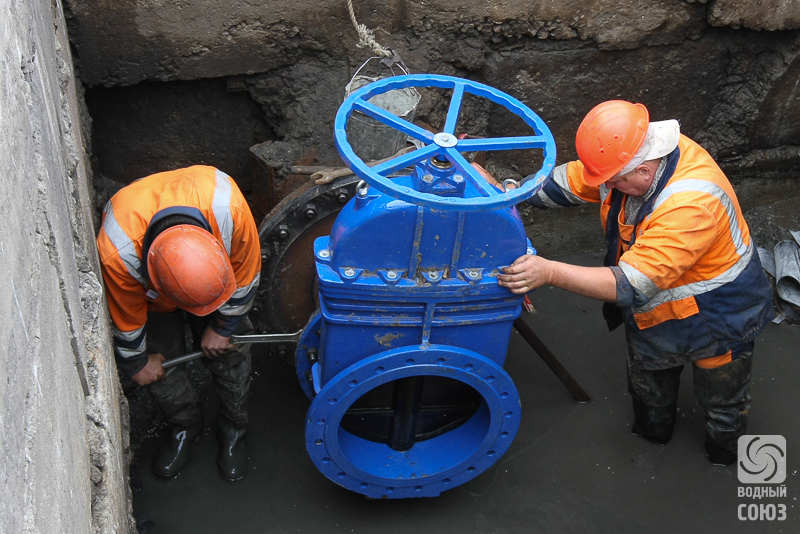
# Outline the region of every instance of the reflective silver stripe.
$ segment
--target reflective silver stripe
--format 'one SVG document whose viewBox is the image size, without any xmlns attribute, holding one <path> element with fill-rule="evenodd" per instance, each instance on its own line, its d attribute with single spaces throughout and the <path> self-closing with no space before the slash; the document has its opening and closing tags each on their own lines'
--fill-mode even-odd
<svg viewBox="0 0 800 534">
<path fill-rule="evenodd" d="M 722 188 L 711 182 L 703 180 L 691 179 L 689 180 L 682 180 L 666 186 L 663 191 L 659 194 L 654 203 L 653 212 L 671 196 L 678 193 L 691 191 L 705 193 L 717 198 L 726 211 L 729 219 L 729 223 L 732 242 L 736 248 L 737 255 L 743 255 L 748 248 L 743 242 L 742 236 L 736 211 L 732 200 Z"/>
<path fill-rule="evenodd" d="M 217 310 L 223 315 L 232 316 L 237 316 L 249 312 L 253 305 L 255 298 L 252 298 L 247 302 L 243 304 L 235 306 L 228 303 L 232 300 L 245 297 L 255 287 L 260 283 L 260 273 L 257 273 L 253 281 L 245 287 L 238 288 L 232 295 L 230 299 Z"/>
<path fill-rule="evenodd" d="M 606 185 L 605 183 L 601 184 L 599 188 L 601 203 L 605 202 L 606 199 L 610 193 L 610 191 Z"/>
<path fill-rule="evenodd" d="M 146 351 L 146 340 L 143 340 L 142 344 L 138 348 L 132 349 L 122 347 L 117 345 L 115 348 L 116 352 L 123 358 L 126 359 L 138 356 L 142 353 Z"/>
<path fill-rule="evenodd" d="M 138 355 L 146 351 L 146 336 L 143 336 L 139 345 L 134 348 L 129 348 L 115 345 L 115 349 L 120 356 L 124 358 L 130 358 Z M 134 340 L 142 334 L 143 327 L 129 332 L 123 332 L 112 326 L 111 330 L 114 338 L 129 342 Z"/>
<path fill-rule="evenodd" d="M 105 217 L 103 225 L 103 229 L 109 239 L 116 249 L 122 262 L 126 267 L 130 275 L 146 288 L 148 283 L 141 275 L 139 271 L 141 264 L 140 258 L 137 255 L 134 243 L 122 229 L 114 216 L 112 203 L 109 200 L 104 209 Z"/>
<path fill-rule="evenodd" d="M 230 177 L 220 170 L 216 170 L 216 180 L 215 191 L 212 203 L 212 209 L 216 219 L 219 232 L 222 237 L 225 248 L 230 257 L 231 252 L 231 244 L 234 227 L 230 209 L 230 205 L 232 194 L 232 185 Z"/>
<path fill-rule="evenodd" d="M 251 283 L 244 287 L 238 288 L 235 290 L 231 297 L 231 299 L 241 298 L 247 295 L 252 289 L 254 287 L 258 285 L 260 281 L 260 273 L 257 273 L 255 277 Z"/>
<path fill-rule="evenodd" d="M 144 327 L 141 327 L 137 329 L 132 331 L 126 332 L 121 331 L 112 325 L 111 328 L 114 338 L 129 342 L 133 341 L 143 333 Z"/>
<path fill-rule="evenodd" d="M 537 193 L 537 197 L 546 207 L 551 208 L 555 208 L 562 207 L 550 199 L 550 198 L 543 189 Z"/>
<path fill-rule="evenodd" d="M 726 271 L 714 278 L 708 280 L 691 283 L 671 289 L 664 290 L 659 293 L 646 304 L 639 308 L 632 308 L 633 313 L 642 313 L 651 311 L 656 307 L 667 302 L 675 301 L 705 293 L 718 288 L 725 284 L 733 281 L 741 274 L 750 262 L 753 252 L 753 248 L 751 245 L 734 265 Z"/>
<path fill-rule="evenodd" d="M 253 306 L 255 299 L 253 298 L 246 303 L 242 305 L 238 306 L 231 306 L 227 304 L 223 304 L 218 310 L 222 315 L 229 316 L 237 316 L 242 315 L 250 311 Z"/>
<path fill-rule="evenodd" d="M 553 176 L 553 180 L 560 188 L 567 199 L 573 204 L 587 204 L 587 201 L 575 195 L 570 189 L 567 171 L 567 164 L 562 164 L 554 169 Z M 552 206 L 558 206 L 554 202 Z"/>
<path fill-rule="evenodd" d="M 625 275 L 631 285 L 637 289 L 649 299 L 651 299 L 661 291 L 659 287 L 654 283 L 644 274 L 629 264 L 623 261 L 619 261 L 619 266 Z"/>
</svg>

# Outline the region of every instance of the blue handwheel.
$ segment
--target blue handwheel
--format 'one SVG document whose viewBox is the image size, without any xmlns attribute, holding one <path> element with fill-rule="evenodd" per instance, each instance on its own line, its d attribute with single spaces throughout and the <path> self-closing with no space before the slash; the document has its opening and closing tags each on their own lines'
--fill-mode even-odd
<svg viewBox="0 0 800 534">
<path fill-rule="evenodd" d="M 369 184 L 389 196 L 414 204 L 437 209 L 464 211 L 483 211 L 511 206 L 533 196 L 542 186 L 554 168 L 556 155 L 554 138 L 543 120 L 527 106 L 515 98 L 489 86 L 474 81 L 441 75 L 419 74 L 390 77 L 374 82 L 351 94 L 340 107 L 335 119 L 334 140 L 341 157 L 354 172 Z M 363 113 L 424 143 L 424 147 L 372 167 L 367 166 L 356 154 L 348 141 L 345 127 L 354 110 Z M 395 89 L 432 87 L 453 90 L 443 131 L 434 134 L 368 102 L 372 97 Z M 504 107 L 522 119 L 533 131 L 533 135 L 527 136 L 459 140 L 455 134 L 461 104 L 466 93 L 487 99 Z M 507 192 L 500 192 L 488 184 L 460 153 L 465 152 L 512 150 L 539 149 L 543 151 L 543 164 L 533 177 L 520 187 Z M 420 191 L 389 179 L 391 174 L 434 157 L 446 158 L 467 179 L 463 197 L 446 197 Z"/>
</svg>

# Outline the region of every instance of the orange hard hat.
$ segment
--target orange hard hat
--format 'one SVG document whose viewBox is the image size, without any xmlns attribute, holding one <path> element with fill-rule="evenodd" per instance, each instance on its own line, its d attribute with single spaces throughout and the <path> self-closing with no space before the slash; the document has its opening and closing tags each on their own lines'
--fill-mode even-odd
<svg viewBox="0 0 800 534">
<path fill-rule="evenodd" d="M 218 309 L 232 295 L 236 288 L 235 276 L 226 251 L 213 235 L 201 228 L 190 225 L 178 225 L 166 229 L 155 238 L 148 252 L 147 265 L 150 280 L 158 292 L 174 301 L 177 306 L 195 315 L 204 316 Z"/>
<path fill-rule="evenodd" d="M 618 100 L 602 102 L 592 109 L 583 120 L 576 133 L 576 148 L 579 157 L 584 166 L 584 178 L 587 184 L 594 186 L 602 184 L 619 172 L 634 156 L 645 140 L 649 123 L 649 113 L 644 105 Z"/>
</svg>

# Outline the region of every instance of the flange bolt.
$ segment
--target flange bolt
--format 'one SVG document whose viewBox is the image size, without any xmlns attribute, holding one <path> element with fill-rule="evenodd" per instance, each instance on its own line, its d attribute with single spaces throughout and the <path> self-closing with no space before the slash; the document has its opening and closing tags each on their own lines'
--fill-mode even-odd
<svg viewBox="0 0 800 534">
<path fill-rule="evenodd" d="M 278 230 L 277 234 L 280 239 L 285 240 L 289 237 L 290 234 L 288 225 L 284 224 L 282 224 L 278 226 Z"/>
<path fill-rule="evenodd" d="M 304 212 L 305 216 L 307 219 L 311 219 L 315 218 L 317 214 L 317 210 L 316 206 L 312 203 L 310 203 L 305 205 Z"/>
</svg>

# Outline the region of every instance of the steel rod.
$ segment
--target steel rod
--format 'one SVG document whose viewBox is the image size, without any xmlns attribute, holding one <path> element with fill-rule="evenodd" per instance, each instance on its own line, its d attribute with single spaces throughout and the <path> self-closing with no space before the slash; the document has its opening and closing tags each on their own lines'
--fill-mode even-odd
<svg viewBox="0 0 800 534">
<path fill-rule="evenodd" d="M 230 337 L 230 344 L 242 344 L 253 343 L 258 344 L 275 343 L 298 342 L 303 331 L 301 330 L 291 334 L 265 334 L 243 335 L 234 335 Z M 204 355 L 202 351 L 195 351 L 166 361 L 162 364 L 162 368 L 168 369 L 187 362 L 200 358 Z"/>
<path fill-rule="evenodd" d="M 581 387 L 527 324 L 521 318 L 517 318 L 513 323 L 515 328 L 531 347 L 541 358 L 573 395 L 578 402 L 585 403 L 590 401 L 590 397 Z"/>
<path fill-rule="evenodd" d="M 397 380 L 394 385 L 393 404 L 394 415 L 388 438 L 388 446 L 394 450 L 401 452 L 411 449 L 416 441 L 416 429 L 423 390 L 424 376 L 413 376 Z"/>
</svg>

